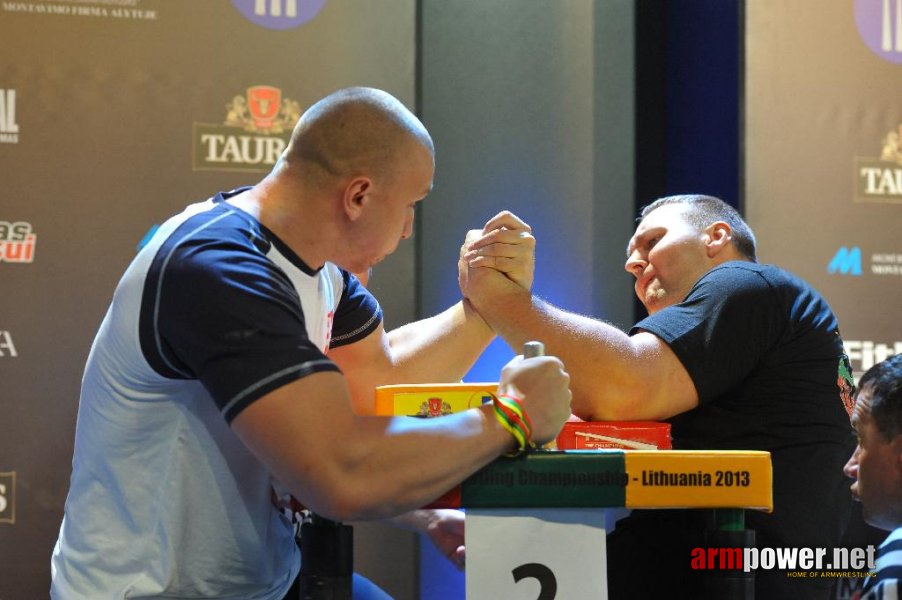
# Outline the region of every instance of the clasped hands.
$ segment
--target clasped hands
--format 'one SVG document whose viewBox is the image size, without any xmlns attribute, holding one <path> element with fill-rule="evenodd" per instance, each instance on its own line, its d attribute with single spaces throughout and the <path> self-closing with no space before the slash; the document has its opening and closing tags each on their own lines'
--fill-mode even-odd
<svg viewBox="0 0 902 600">
<path fill-rule="evenodd" d="M 482 230 L 469 230 L 460 251 L 458 266 L 459 283 L 463 296 L 493 329 L 504 336 L 516 351 L 524 341 L 543 338 L 549 329 L 530 315 L 531 293 L 535 268 L 535 240 L 530 226 L 511 212 L 503 211 L 488 221 Z M 499 394 L 508 394 L 522 400 L 522 405 L 532 424 L 532 441 L 540 445 L 552 440 L 570 415 L 570 401 L 569 376 L 560 360 L 552 356 L 524 360 L 518 356 L 503 367 L 499 383 Z"/>
<path fill-rule="evenodd" d="M 535 240 L 530 226 L 510 211 L 502 211 L 489 220 L 482 230 L 469 230 L 460 251 L 458 266 L 458 276 L 461 293 L 476 309 L 493 299 L 497 294 L 530 292 L 533 283 L 535 264 Z"/>
<path fill-rule="evenodd" d="M 490 302 L 504 304 L 506 295 L 530 294 L 535 272 L 535 240 L 530 226 L 510 211 L 502 211 L 489 220 L 482 230 L 469 230 L 460 251 L 458 265 L 459 285 L 464 298 L 478 312 L 487 308 Z M 511 394 L 524 400 L 524 407 L 532 416 L 535 441 L 544 443 L 553 439 L 570 414 L 570 402 L 569 377 L 560 361 L 551 355 L 527 360 L 517 356 L 503 368 L 499 383 L 499 393 Z M 419 511 L 428 517 L 428 527 L 421 529 L 438 549 L 459 569 L 464 569 L 466 553 L 464 544 L 463 513 L 455 510 Z"/>
</svg>

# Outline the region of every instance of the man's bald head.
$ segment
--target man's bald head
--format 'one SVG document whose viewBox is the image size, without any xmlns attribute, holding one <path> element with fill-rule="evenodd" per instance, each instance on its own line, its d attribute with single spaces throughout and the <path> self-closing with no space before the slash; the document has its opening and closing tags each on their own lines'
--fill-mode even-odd
<svg viewBox="0 0 902 600">
<path fill-rule="evenodd" d="M 314 104 L 304 113 L 296 125 L 282 159 L 290 169 L 301 169 L 304 174 L 319 179 L 345 178 L 360 175 L 391 178 L 403 165 L 399 159 L 411 143 L 417 143 L 434 155 L 433 142 L 423 124 L 396 98 L 380 89 L 353 87 L 337 91 Z"/>
</svg>

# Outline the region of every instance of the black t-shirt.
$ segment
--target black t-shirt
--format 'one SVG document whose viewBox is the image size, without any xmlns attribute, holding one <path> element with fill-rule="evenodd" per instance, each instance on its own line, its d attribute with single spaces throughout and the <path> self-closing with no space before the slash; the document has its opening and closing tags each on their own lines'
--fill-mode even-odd
<svg viewBox="0 0 902 600">
<path fill-rule="evenodd" d="M 825 300 L 806 282 L 774 266 L 745 262 L 729 262 L 712 269 L 697 282 L 683 302 L 666 308 L 636 323 L 631 333 L 645 329 L 667 342 L 689 373 L 699 394 L 699 407 L 670 419 L 676 449 L 752 449 L 772 452 L 774 512 L 770 515 L 749 510 L 746 524 L 757 531 L 759 546 L 836 546 L 848 519 L 851 502 L 849 482 L 841 470 L 855 448 L 850 421 L 852 381 L 835 316 Z"/>
</svg>

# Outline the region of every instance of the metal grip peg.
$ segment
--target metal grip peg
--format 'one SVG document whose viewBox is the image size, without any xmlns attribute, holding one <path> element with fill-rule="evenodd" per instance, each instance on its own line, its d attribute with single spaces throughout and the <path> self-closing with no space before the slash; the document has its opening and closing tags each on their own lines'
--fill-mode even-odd
<svg viewBox="0 0 902 600">
<path fill-rule="evenodd" d="M 523 351 L 523 359 L 537 357 L 545 355 L 545 348 L 543 343 L 539 341 L 529 341 L 524 344 Z"/>
<path fill-rule="evenodd" d="M 537 357 L 545 355 L 545 347 L 543 343 L 539 341 L 527 341 L 523 347 L 523 355 L 524 359 Z M 555 450 L 557 447 L 555 438 L 551 440 L 543 446 L 539 447 L 538 450 Z"/>
</svg>

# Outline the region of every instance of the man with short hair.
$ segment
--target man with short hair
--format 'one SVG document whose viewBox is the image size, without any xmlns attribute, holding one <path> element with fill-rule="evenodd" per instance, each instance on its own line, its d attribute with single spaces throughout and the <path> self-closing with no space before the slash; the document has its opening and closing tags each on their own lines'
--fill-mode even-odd
<svg viewBox="0 0 902 600">
<path fill-rule="evenodd" d="M 680 195 L 660 199 L 645 208 L 627 247 L 625 269 L 635 277 L 635 292 L 649 313 L 627 333 L 597 319 L 567 312 L 540 299 L 494 269 L 507 263 L 493 242 L 497 231 L 470 232 L 462 250 L 459 268 L 463 294 L 497 332 L 514 348 L 528 339 L 543 339 L 548 350 L 564 360 L 571 375 L 574 414 L 588 420 L 667 420 L 671 425 L 675 449 L 764 450 L 772 454 L 774 512 L 770 514 L 748 512 L 746 526 L 755 530 L 758 547 L 829 547 L 838 544 L 849 516 L 850 502 L 839 471 L 851 450 L 851 373 L 834 314 L 824 299 L 804 281 L 775 266 L 757 264 L 753 232 L 733 208 L 713 196 Z M 700 510 L 638 510 L 619 522 L 607 542 L 609 598 L 699 598 L 689 567 L 691 548 L 703 545 L 704 516 Z M 827 598 L 830 581 L 792 580 L 776 571 L 756 571 L 757 598 Z"/>
<path fill-rule="evenodd" d="M 902 355 L 897 354 L 871 367 L 860 379 L 851 422 L 859 443 L 844 469 L 845 474 L 855 480 L 851 487 L 852 496 L 862 503 L 862 514 L 868 524 L 891 532 L 877 551 L 876 574 L 864 581 L 861 600 L 898 600 L 902 594 Z"/>
<path fill-rule="evenodd" d="M 432 188 L 434 161 L 433 142 L 421 122 L 392 95 L 369 88 L 348 88 L 327 96 L 303 113 L 280 160 L 261 182 L 193 205 L 164 223 L 125 271 L 90 352 L 80 398 L 71 483 L 59 537 L 52 559 L 52 597 L 67 600 L 132 597 L 282 599 L 298 575 L 299 557 L 292 524 L 277 508 L 278 500 L 290 495 L 321 516 L 342 521 L 388 518 L 424 506 L 497 457 L 521 444 L 489 406 L 430 420 L 371 416 L 376 385 L 459 380 L 495 335 L 464 301 L 440 314 L 386 333 L 379 304 L 351 273 L 365 273 L 412 234 L 414 208 Z M 531 419 L 534 441 L 552 440 L 570 413 L 568 379 L 559 360 L 550 357 L 512 360 L 500 375 L 499 402 L 518 404 Z M 528 226 L 508 212 L 493 220 L 501 241 L 513 236 L 519 243 L 506 273 L 520 284 L 532 284 L 532 242 Z M 453 561 L 462 558 L 459 528 L 444 528 L 444 513 L 416 512 L 422 526 Z"/>
</svg>

